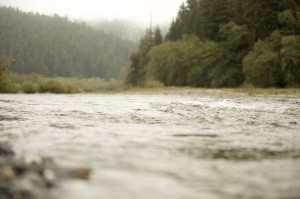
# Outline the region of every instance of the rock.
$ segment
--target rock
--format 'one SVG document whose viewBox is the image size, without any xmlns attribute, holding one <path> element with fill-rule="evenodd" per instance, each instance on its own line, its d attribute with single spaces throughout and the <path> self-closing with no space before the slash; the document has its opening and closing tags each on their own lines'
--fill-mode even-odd
<svg viewBox="0 0 300 199">
<path fill-rule="evenodd" d="M 91 172 L 91 169 L 87 167 L 70 168 L 70 169 L 58 166 L 51 158 L 43 158 L 36 156 L 31 155 L 20 158 L 15 157 L 14 154 L 15 154 L 10 144 L 6 142 L 0 142 L 0 199 L 50 199 L 50 195 L 51 189 L 57 185 L 60 180 L 71 178 L 86 180 L 88 179 Z"/>
<path fill-rule="evenodd" d="M 79 168 L 74 168 L 70 170 L 70 177 L 72 178 L 86 180 L 89 178 L 91 172 L 91 168 L 86 167 L 83 167 Z"/>
<path fill-rule="evenodd" d="M 9 143 L 5 142 L 1 142 L 0 140 L 0 156 L 13 156 L 14 154 L 14 150 L 13 152 L 12 147 Z"/>
<path fill-rule="evenodd" d="M 5 167 L 1 168 L 0 172 L 0 176 L 3 178 L 7 179 L 11 179 L 11 178 L 15 177 L 15 173 L 12 168 L 8 166 L 3 166 Z"/>
</svg>

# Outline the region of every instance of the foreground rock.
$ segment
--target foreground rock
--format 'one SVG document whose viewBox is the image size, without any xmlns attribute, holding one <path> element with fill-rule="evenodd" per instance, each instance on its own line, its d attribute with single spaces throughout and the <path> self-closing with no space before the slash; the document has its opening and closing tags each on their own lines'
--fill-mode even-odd
<svg viewBox="0 0 300 199">
<path fill-rule="evenodd" d="M 60 167 L 50 158 L 41 158 L 33 156 L 31 157 L 28 156 L 20 158 L 17 158 L 10 144 L 6 142 L 0 142 L 0 199 L 53 199 L 50 193 L 52 188 L 56 186 L 60 180 L 69 178 L 73 178 L 85 180 L 89 178 L 91 170 L 90 168 L 76 168 L 68 169 Z"/>
</svg>

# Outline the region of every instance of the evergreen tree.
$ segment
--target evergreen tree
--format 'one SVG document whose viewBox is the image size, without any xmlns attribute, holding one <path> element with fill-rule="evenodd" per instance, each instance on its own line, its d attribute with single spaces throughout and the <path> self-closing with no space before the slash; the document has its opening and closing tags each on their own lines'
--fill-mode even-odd
<svg viewBox="0 0 300 199">
<path fill-rule="evenodd" d="M 165 40 L 170 41 L 175 41 L 180 39 L 181 37 L 179 22 L 180 21 L 176 20 L 173 19 L 168 32 L 166 35 Z"/>
<path fill-rule="evenodd" d="M 160 28 L 158 27 L 160 26 L 157 26 L 154 32 L 153 45 L 158 45 L 162 43 L 163 39 Z"/>
<path fill-rule="evenodd" d="M 126 75 L 126 81 L 125 81 L 127 85 L 136 86 L 143 86 L 145 85 L 146 75 L 145 66 L 148 62 L 149 58 L 148 57 L 148 53 L 151 48 L 154 44 L 153 38 L 151 30 L 146 30 L 146 31 L 145 35 L 141 38 L 139 45 L 138 51 L 137 52 L 132 54 L 131 59 L 131 65 L 130 65 Z"/>
</svg>

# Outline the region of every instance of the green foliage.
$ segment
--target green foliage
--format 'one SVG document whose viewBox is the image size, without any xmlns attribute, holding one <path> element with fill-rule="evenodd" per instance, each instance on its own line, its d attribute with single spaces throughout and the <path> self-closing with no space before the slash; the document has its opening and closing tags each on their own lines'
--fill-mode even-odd
<svg viewBox="0 0 300 199">
<path fill-rule="evenodd" d="M 5 79 L 5 90 L 0 83 L 0 89 L 1 87 L 0 93 L 14 93 L 18 92 L 25 93 L 58 93 L 56 94 L 63 93 L 72 93 L 101 92 L 105 92 L 122 90 L 125 88 L 122 81 L 114 79 L 106 80 L 98 78 L 79 78 L 57 77 L 54 78 L 46 77 L 34 73 L 26 75 L 22 74 L 22 75 L 11 73 L 6 73 L 5 78 L 1 78 L 0 81 L 1 83 Z"/>
<path fill-rule="evenodd" d="M 278 14 L 278 19 L 280 24 L 283 25 L 282 29 L 282 33 L 289 35 L 293 35 L 300 34 L 300 11 L 292 10 L 293 9 L 289 9 L 284 11 Z"/>
<path fill-rule="evenodd" d="M 202 43 L 199 39 L 197 44 L 199 45 L 195 46 L 195 51 L 191 52 L 193 57 L 193 62 L 190 64 L 192 65 L 191 69 L 188 73 L 187 78 L 188 85 L 198 87 L 210 87 L 211 81 L 212 81 L 209 75 L 211 70 L 214 68 L 216 63 L 217 59 L 216 55 L 218 47 L 217 43 L 208 40 L 203 42 Z"/>
<path fill-rule="evenodd" d="M 158 45 L 162 43 L 163 39 L 160 28 L 157 26 L 154 32 L 153 44 L 156 45 Z"/>
<path fill-rule="evenodd" d="M 31 94 L 33 93 L 37 93 L 39 91 L 39 87 L 34 83 L 29 81 L 26 81 L 22 83 L 21 90 L 25 93 Z"/>
<path fill-rule="evenodd" d="M 126 73 L 126 83 L 127 85 L 136 86 L 142 86 L 144 83 L 145 77 L 144 73 L 144 69 L 141 64 L 140 58 L 138 54 L 132 54 L 131 59 L 130 57 L 131 64 Z"/>
<path fill-rule="evenodd" d="M 11 64 L 8 58 L 2 55 L 0 55 L 0 93 L 10 93 L 15 92 L 15 89 L 12 84 L 10 80 L 10 72 L 9 74 L 8 70 L 11 65 Z"/>
<path fill-rule="evenodd" d="M 177 85 L 186 85 L 202 87 L 235 87 L 245 84 L 251 84 L 260 87 L 270 87 L 295 86 L 299 85 L 299 58 L 300 10 L 300 1 L 292 0 L 277 1 L 271 0 L 187 0 L 179 9 L 176 19 L 172 21 L 169 31 L 166 36 L 166 41 L 158 47 L 153 47 L 149 54 L 150 60 L 147 68 L 150 77 L 166 84 Z M 201 41 L 195 42 L 195 46 L 189 49 L 187 43 L 185 34 L 190 38 L 196 35 Z M 208 47 L 208 43 L 213 41 L 216 47 Z M 203 57 L 206 53 L 213 56 Z M 170 41 L 177 41 L 171 44 Z"/>
<path fill-rule="evenodd" d="M 7 72 L 9 67 L 10 67 L 11 64 L 7 57 L 6 57 L 2 55 L 0 55 L 0 76 Z"/>
<path fill-rule="evenodd" d="M 184 40 L 173 42 L 165 42 L 159 46 L 153 47 L 149 53 L 150 60 L 147 66 L 147 73 L 150 79 L 153 79 L 159 81 L 168 86 L 184 86 L 188 85 L 195 86 L 209 86 L 209 81 L 207 76 L 208 72 L 213 66 L 215 62 L 214 52 L 217 48 L 217 46 L 214 42 L 208 41 L 201 42 L 196 36 L 188 36 Z"/>
<path fill-rule="evenodd" d="M 300 36 L 295 36 L 291 35 L 293 36 L 286 36 L 282 38 L 282 48 L 280 52 L 282 59 L 282 64 L 283 70 L 285 73 L 287 83 L 291 86 L 300 86 Z"/>
<path fill-rule="evenodd" d="M 283 73 L 281 69 L 281 64 L 280 60 L 279 51 L 281 43 L 281 36 L 278 32 L 274 32 L 269 38 L 264 41 L 260 41 L 256 42 L 252 51 L 250 51 L 243 61 L 243 70 L 245 74 L 247 83 L 251 83 L 255 86 L 260 87 L 268 87 L 283 86 Z"/>
<path fill-rule="evenodd" d="M 129 86 L 136 86 L 141 87 L 154 84 L 170 86 L 219 87 L 237 87 L 243 85 L 251 85 L 259 87 L 269 87 L 300 86 L 300 4 L 298 0 L 187 0 L 180 7 L 176 18 L 172 22 L 163 42 L 159 26 L 153 31 L 148 29 L 140 41 L 137 51 L 130 55 L 129 51 L 134 48 L 131 43 L 92 29 L 84 24 L 73 23 L 64 18 L 20 13 L 13 9 L 1 8 L 0 17 L 0 52 L 16 60 L 12 70 L 22 73 L 32 71 L 51 76 L 59 75 L 63 76 L 98 77 L 109 79 L 117 77 L 124 65 L 124 59 L 130 57 L 126 74 L 125 83 Z M 38 80 L 21 81 L 16 88 L 30 93 L 45 87 L 52 92 L 75 92 L 78 87 L 74 82 L 66 84 L 66 80 L 51 81 L 46 82 Z M 120 86 L 118 81 L 100 84 L 110 86 L 114 89 Z M 100 89 L 91 86 L 90 90 Z M 89 85 L 88 81 L 80 80 L 85 83 Z M 7 34 L 12 36 L 7 40 Z"/>
<path fill-rule="evenodd" d="M 232 22 L 230 22 L 220 27 L 219 41 L 218 43 L 208 40 L 201 41 L 197 36 L 185 36 L 182 40 L 174 42 L 164 42 L 162 45 L 152 48 L 149 54 L 150 60 L 147 69 L 150 78 L 160 81 L 166 85 L 182 86 L 211 87 L 235 87 L 241 84 L 244 80 L 242 69 L 242 60 L 249 48 L 250 44 L 248 37 L 248 32 L 245 27 L 237 25 Z"/>
<path fill-rule="evenodd" d="M 49 81 L 42 82 L 38 89 L 40 90 L 37 90 L 41 93 L 57 93 L 55 94 L 64 93 L 71 93 L 71 88 L 68 84 L 64 84 L 61 82 L 53 80 L 47 80 Z"/>
<path fill-rule="evenodd" d="M 251 43 L 249 35 L 250 34 L 247 30 L 246 27 L 238 25 L 233 22 L 230 22 L 220 26 L 219 35 L 218 49 L 215 54 L 217 60 L 214 67 L 209 74 L 211 81 L 210 87 L 236 87 L 240 85 L 244 80 L 244 76 L 242 70 L 242 62 L 243 58 L 247 53 L 250 47 L 250 43 Z"/>
<path fill-rule="evenodd" d="M 5 73 L 0 76 L 0 93 L 15 93 L 16 91 L 16 89 L 10 78 L 10 74 L 9 73 Z"/>
<path fill-rule="evenodd" d="M 152 31 L 147 29 L 145 34 L 141 39 L 139 45 L 138 51 L 132 54 L 131 59 L 130 57 L 131 64 L 128 69 L 125 82 L 127 85 L 134 86 L 145 86 L 146 78 L 146 72 L 145 67 L 147 64 L 149 60 L 148 53 L 152 47 L 161 43 L 162 38 L 159 27 L 157 27 L 155 31 L 155 34 L 153 39 Z"/>
<path fill-rule="evenodd" d="M 16 62 L 11 69 L 14 72 L 25 74 L 29 74 L 35 72 L 46 76 L 87 77 L 99 77 L 107 79 L 116 78 L 120 78 L 121 70 L 129 63 L 128 59 L 131 53 L 135 48 L 135 43 L 120 38 L 111 34 L 107 34 L 102 31 L 94 29 L 83 23 L 72 22 L 65 18 L 56 15 L 52 17 L 43 15 L 22 12 L 16 9 L 3 7 L 0 6 L 0 54 L 5 55 Z"/>
</svg>

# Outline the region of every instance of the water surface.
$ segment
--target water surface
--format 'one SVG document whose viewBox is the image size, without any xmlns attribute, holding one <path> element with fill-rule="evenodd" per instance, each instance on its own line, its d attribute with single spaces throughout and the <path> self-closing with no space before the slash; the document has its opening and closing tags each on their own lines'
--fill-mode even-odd
<svg viewBox="0 0 300 199">
<path fill-rule="evenodd" d="M 76 181 L 64 181 L 52 193 L 59 198 L 88 199 L 100 198 L 141 199 L 156 198 L 193 199 L 203 198 L 210 199 L 260 198 L 269 199 L 286 198 L 293 199 L 300 198 L 300 97 L 296 95 L 285 96 L 275 95 L 267 96 L 239 94 L 213 91 L 215 92 L 188 94 L 133 94 L 61 95 L 43 94 L 25 95 L 21 94 L 11 95 L 0 95 L 0 139 L 10 140 L 18 154 L 32 154 L 52 157 L 61 165 L 80 165 L 92 167 L 93 171 L 91 178 L 88 182 Z"/>
</svg>

